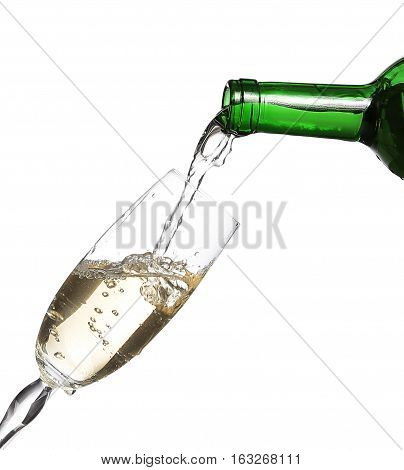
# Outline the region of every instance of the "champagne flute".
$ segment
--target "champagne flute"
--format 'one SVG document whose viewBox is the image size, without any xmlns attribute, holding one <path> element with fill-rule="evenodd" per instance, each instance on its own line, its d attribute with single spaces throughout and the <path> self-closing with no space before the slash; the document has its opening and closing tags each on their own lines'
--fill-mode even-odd
<svg viewBox="0 0 404 470">
<path fill-rule="evenodd" d="M 184 304 L 203 278 L 212 264 L 238 228 L 238 222 L 226 213 L 206 195 L 195 188 L 176 170 L 171 170 L 135 202 L 124 213 L 99 239 L 77 265 L 60 288 L 46 312 L 37 338 L 35 351 L 40 378 L 26 386 L 12 401 L 0 425 L 0 448 L 36 417 L 56 390 L 60 389 L 72 395 L 80 388 L 106 377 L 140 354 L 143 349 L 172 318 Z M 163 228 L 170 233 L 163 251 L 158 243 L 165 238 L 161 232 Z M 175 222 L 175 227 L 168 227 L 167 220 Z M 191 195 L 185 201 L 184 194 Z"/>
</svg>

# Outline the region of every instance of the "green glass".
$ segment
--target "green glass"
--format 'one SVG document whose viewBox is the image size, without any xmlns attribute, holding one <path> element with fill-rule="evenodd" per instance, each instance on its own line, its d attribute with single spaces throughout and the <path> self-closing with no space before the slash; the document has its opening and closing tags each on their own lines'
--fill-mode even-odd
<svg viewBox="0 0 404 470">
<path fill-rule="evenodd" d="M 258 132 L 338 139 L 349 141 L 359 141 L 370 147 L 391 171 L 404 179 L 404 57 L 388 68 L 374 81 L 366 85 L 329 85 L 271 82 L 258 82 L 250 79 L 230 80 L 227 84 L 223 94 L 222 109 L 217 118 L 222 127 L 232 134 L 246 135 Z"/>
</svg>

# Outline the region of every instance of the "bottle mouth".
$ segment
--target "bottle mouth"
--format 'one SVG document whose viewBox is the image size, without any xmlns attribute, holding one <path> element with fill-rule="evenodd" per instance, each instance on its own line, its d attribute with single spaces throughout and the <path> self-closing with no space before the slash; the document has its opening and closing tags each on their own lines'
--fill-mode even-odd
<svg viewBox="0 0 404 470">
<path fill-rule="evenodd" d="M 231 101 L 230 99 L 231 93 L 230 86 L 229 82 L 228 82 L 225 87 L 223 92 L 222 103 L 222 108 L 225 108 L 229 106 Z"/>
<path fill-rule="evenodd" d="M 238 80 L 230 80 L 225 86 L 222 99 L 222 113 L 220 113 L 220 121 L 228 132 L 238 135 L 247 135 L 256 132 L 259 118 L 260 108 L 260 94 L 257 80 L 245 79 Z"/>
</svg>

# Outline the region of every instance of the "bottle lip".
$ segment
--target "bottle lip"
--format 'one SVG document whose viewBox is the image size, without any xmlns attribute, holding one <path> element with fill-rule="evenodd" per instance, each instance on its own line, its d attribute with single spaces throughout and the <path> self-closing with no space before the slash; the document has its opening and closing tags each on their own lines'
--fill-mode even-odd
<svg viewBox="0 0 404 470">
<path fill-rule="evenodd" d="M 226 128 L 227 131 L 238 135 L 246 135 L 256 132 L 260 110 L 260 93 L 258 81 L 251 79 L 240 79 L 238 80 L 229 80 L 224 89 L 222 99 L 222 108 L 227 111 Z"/>
<path fill-rule="evenodd" d="M 231 83 L 227 82 L 223 91 L 222 102 L 222 108 L 228 107 L 230 105 L 231 97 L 231 93 L 230 84 Z"/>
</svg>

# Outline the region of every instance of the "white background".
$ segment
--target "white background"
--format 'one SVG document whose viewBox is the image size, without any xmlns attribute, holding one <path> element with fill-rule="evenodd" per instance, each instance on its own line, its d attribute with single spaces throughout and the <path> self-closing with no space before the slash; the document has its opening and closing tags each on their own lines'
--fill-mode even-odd
<svg viewBox="0 0 404 470">
<path fill-rule="evenodd" d="M 241 247 L 223 253 L 186 306 L 140 357 L 112 376 L 69 397 L 60 391 L 52 398 L 41 416 L 0 454 L 0 468 L 101 468 L 101 455 L 216 455 L 222 468 L 230 464 L 232 453 L 300 453 L 301 469 L 402 469 L 404 438 L 404 308 L 403 304 L 404 258 L 404 183 L 384 168 L 370 150 L 359 144 L 287 136 L 233 197 L 230 193 L 278 140 L 280 136 L 256 135 L 236 142 L 226 166 L 210 172 L 204 189 L 219 200 L 274 202 L 289 201 L 280 225 L 288 249 L 248 249 Z M 228 79 L 246 77 L 260 80 L 331 83 L 398 7 L 398 2 L 359 2 L 179 1 L 122 1 L 5 1 L 10 11 L 159 176 L 174 166 L 185 172 L 202 129 L 220 108 L 222 89 Z M 5 410 L 15 393 L 38 376 L 33 351 L 37 331 L 48 304 L 69 271 L 114 218 L 116 200 L 134 200 L 156 179 L 0 4 L 0 37 L 1 271 L 0 405 Z M 385 67 L 402 56 L 404 8 L 377 35 L 337 79 L 342 83 L 365 83 L 375 78 Z M 233 265 L 228 256 L 233 258 L 320 357 L 315 354 Z M 255 235 L 254 219 L 244 229 Z"/>
</svg>

